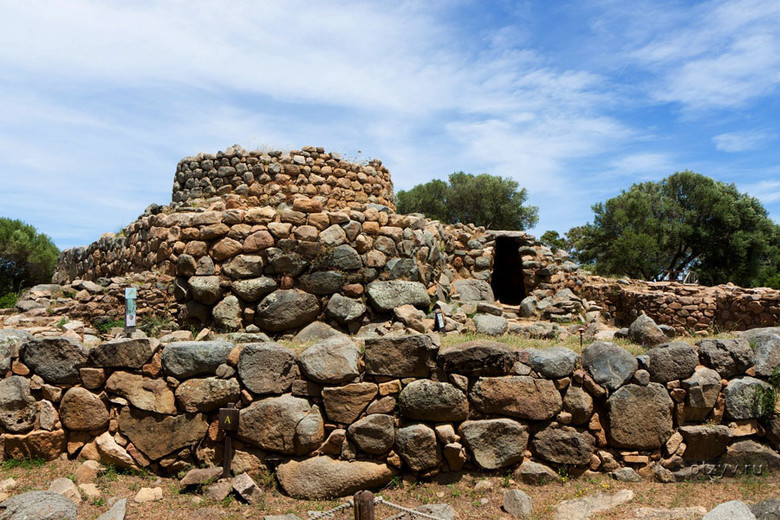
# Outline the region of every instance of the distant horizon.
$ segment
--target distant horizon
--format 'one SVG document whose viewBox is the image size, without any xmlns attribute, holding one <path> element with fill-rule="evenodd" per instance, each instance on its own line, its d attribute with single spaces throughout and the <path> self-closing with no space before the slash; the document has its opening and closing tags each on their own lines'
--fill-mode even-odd
<svg viewBox="0 0 780 520">
<path fill-rule="evenodd" d="M 0 182 L 3 204 L 0 216 L 24 221 L 51 237 L 60 249 L 87 245 L 133 221 L 150 203 L 169 204 L 176 163 L 183 157 L 222 150 L 236 143 L 248 149 L 267 147 L 286 150 L 318 145 L 349 158 L 380 158 L 392 173 L 395 192 L 459 171 L 511 177 L 528 190 L 527 204 L 539 207 L 539 224 L 528 232 L 538 237 L 546 230 L 564 232 L 593 220 L 591 206 L 615 196 L 637 182 L 658 181 L 678 171 L 691 170 L 724 182 L 760 200 L 775 223 L 780 216 L 780 3 L 770 0 L 640 1 L 627 4 L 613 0 L 543 2 L 539 0 L 487 3 L 474 0 L 440 0 L 432 3 L 331 0 L 315 3 L 236 0 L 229 9 L 210 1 L 116 4 L 85 0 L 43 6 L 0 0 L 7 23 L 0 42 Z"/>
</svg>

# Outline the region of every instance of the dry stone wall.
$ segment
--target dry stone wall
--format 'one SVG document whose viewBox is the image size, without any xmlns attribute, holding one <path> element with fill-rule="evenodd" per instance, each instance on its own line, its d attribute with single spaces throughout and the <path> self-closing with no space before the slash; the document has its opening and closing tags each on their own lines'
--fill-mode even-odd
<svg viewBox="0 0 780 520">
<path fill-rule="evenodd" d="M 212 341 L 163 343 L 145 338 L 111 340 L 89 349 L 68 338 L 35 339 L 21 331 L 1 330 L 0 430 L 4 457 L 79 458 L 174 475 L 192 465 L 220 465 L 222 435 L 216 422 L 219 407 L 238 405 L 240 421 L 234 471 L 256 473 L 273 469 L 287 494 L 311 498 L 349 494 L 360 488 L 381 486 L 398 473 L 414 473 L 424 477 L 464 469 L 516 471 L 515 477 L 530 483 L 557 478 L 556 467 L 576 474 L 587 469 L 612 473 L 622 466 L 634 468 L 647 478 L 687 480 L 719 463 L 718 471 L 773 470 L 780 468 L 780 410 L 760 406 L 770 373 L 780 362 L 780 329 L 757 331 L 738 339 L 664 344 L 638 357 L 613 344 L 598 341 L 587 346 L 581 356 L 563 347 L 514 351 L 503 344 L 486 341 L 463 343 L 440 350 L 435 336 L 421 334 L 368 338 L 362 347 L 348 337 L 326 329 L 312 345 L 299 353 L 257 335 L 229 335 Z"/>
</svg>

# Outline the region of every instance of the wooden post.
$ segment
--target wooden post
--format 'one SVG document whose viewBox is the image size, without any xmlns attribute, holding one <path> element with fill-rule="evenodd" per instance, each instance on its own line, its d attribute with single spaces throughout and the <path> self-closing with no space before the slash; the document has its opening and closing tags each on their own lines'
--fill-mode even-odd
<svg viewBox="0 0 780 520">
<path fill-rule="evenodd" d="M 220 408 L 218 416 L 219 424 L 219 430 L 224 432 L 223 468 L 222 478 L 229 478 L 230 476 L 233 455 L 232 438 L 232 433 L 238 430 L 239 414 L 239 410 L 232 407 L 228 408 Z"/>
<path fill-rule="evenodd" d="M 370 491 L 360 491 L 354 494 L 354 520 L 375 520 L 374 494 Z"/>
</svg>

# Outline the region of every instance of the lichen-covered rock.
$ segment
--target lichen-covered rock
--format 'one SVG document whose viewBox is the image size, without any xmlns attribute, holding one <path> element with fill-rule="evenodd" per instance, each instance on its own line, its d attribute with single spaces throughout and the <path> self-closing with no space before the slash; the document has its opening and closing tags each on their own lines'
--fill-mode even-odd
<svg viewBox="0 0 780 520">
<path fill-rule="evenodd" d="M 185 414 L 174 416 L 161 415 L 125 407 L 119 415 L 119 431 L 126 437 L 142 452 L 151 460 L 157 460 L 171 453 L 199 442 L 204 438 L 209 426 L 206 416 L 202 414 Z"/>
<path fill-rule="evenodd" d="M 774 471 L 780 469 L 780 454 L 773 450 L 767 446 L 752 440 L 742 440 L 731 444 L 727 449 L 726 454 L 719 459 L 719 462 L 730 465 L 737 468 L 751 465 L 758 471 L 759 467 L 765 470 Z"/>
<path fill-rule="evenodd" d="M 749 342 L 743 338 L 737 338 L 735 339 L 714 339 L 702 340 L 697 343 L 699 350 L 699 358 L 702 364 L 715 370 L 724 378 L 728 379 L 742 374 L 754 364 L 754 353 L 750 346 Z"/>
<path fill-rule="evenodd" d="M 336 293 L 341 291 L 344 280 L 344 276 L 340 272 L 334 271 L 319 271 L 310 274 L 302 275 L 299 279 L 299 285 L 302 290 L 317 295 L 327 295 Z"/>
<path fill-rule="evenodd" d="M 754 354 L 755 358 L 755 368 L 757 376 L 770 377 L 777 368 L 780 367 L 780 335 L 774 334 L 769 335 L 763 335 L 759 336 L 754 340 L 755 348 Z"/>
<path fill-rule="evenodd" d="M 262 256 L 258 255 L 251 255 L 241 254 L 222 264 L 222 272 L 228 277 L 236 279 L 249 279 L 258 277 L 263 274 L 264 261 Z"/>
<path fill-rule="evenodd" d="M 370 414 L 350 425 L 347 430 L 349 437 L 357 446 L 360 450 L 370 454 L 382 454 L 388 452 L 393 445 L 395 437 L 395 431 L 394 420 L 392 416 L 383 414 Z"/>
<path fill-rule="evenodd" d="M 496 469 L 511 465 L 522 460 L 524 452 L 527 446 L 529 436 L 527 426 L 523 425 L 516 421 L 505 418 L 477 420 L 466 421 L 461 424 L 458 431 L 471 453 L 475 463 L 483 469 Z"/>
<path fill-rule="evenodd" d="M 220 408 L 236 402 L 240 399 L 240 385 L 236 379 L 223 379 L 212 377 L 200 379 L 189 379 L 178 386 L 175 393 L 176 399 L 180 406 L 186 413 L 207 412 L 213 412 Z"/>
<path fill-rule="evenodd" d="M 31 395 L 29 379 L 18 376 L 12 376 L 5 379 L 0 379 L 0 427 L 11 433 L 19 433 L 28 431 L 33 428 L 35 422 L 37 409 L 35 398 Z"/>
<path fill-rule="evenodd" d="M 594 410 L 593 399 L 582 387 L 570 385 L 567 390 L 563 400 L 563 406 L 565 411 L 571 414 L 572 417 L 571 424 L 578 425 L 586 423 L 592 415 Z"/>
<path fill-rule="evenodd" d="M 437 361 L 441 369 L 449 373 L 454 373 L 467 376 L 500 376 L 509 374 L 516 360 L 516 353 L 508 345 L 496 341 L 484 340 L 476 340 L 453 345 L 440 352 Z"/>
<path fill-rule="evenodd" d="M 308 401 L 288 394 L 278 397 L 273 397 L 254 402 L 248 407 L 241 410 L 238 436 L 245 441 L 266 450 L 290 455 L 306 453 L 319 446 L 324 436 L 324 429 L 319 409 L 310 405 Z M 316 416 L 308 424 L 304 422 L 302 431 L 298 430 L 299 424 L 310 414 Z M 305 438 L 301 439 L 301 432 Z M 311 431 L 314 425 L 314 433 Z"/>
<path fill-rule="evenodd" d="M 526 459 L 514 473 L 515 478 L 527 484 L 535 485 L 539 485 L 560 480 L 560 476 L 551 468 L 545 465 Z"/>
<path fill-rule="evenodd" d="M 174 394 L 163 379 L 154 379 L 145 377 L 140 374 L 119 371 L 113 373 L 106 382 L 106 391 L 120 396 L 128 400 L 133 406 L 142 410 L 163 414 L 175 414 L 176 410 Z"/>
<path fill-rule="evenodd" d="M 444 382 L 437 382 L 424 379 L 415 381 L 409 384 L 401 391 L 398 401 L 401 415 L 409 419 L 442 422 L 462 421 L 468 417 L 469 407 L 468 399 L 464 393 L 451 384 Z"/>
<path fill-rule="evenodd" d="M 366 338 L 364 359 L 366 367 L 366 373 L 370 375 L 378 375 L 402 378 L 407 377 L 425 378 L 429 376 L 431 370 L 435 365 L 435 359 L 438 349 L 428 335 L 417 334 L 402 336 L 389 336 L 377 338 Z"/>
<path fill-rule="evenodd" d="M 219 276 L 194 276 L 190 277 L 188 283 L 193 299 L 198 302 L 207 305 L 213 305 L 217 303 L 222 296 L 223 292 L 220 282 Z"/>
<path fill-rule="evenodd" d="M 606 386 L 611 390 L 617 389 L 631 378 L 638 367 L 638 363 L 636 357 L 626 350 L 612 343 L 606 342 L 595 342 L 584 349 L 582 356 L 583 367 L 587 369 L 595 381 Z"/>
<path fill-rule="evenodd" d="M 464 302 L 477 302 L 481 301 L 490 303 L 494 303 L 495 299 L 492 288 L 487 281 L 475 279 L 466 279 L 462 280 L 457 280 L 452 283 L 453 292 L 457 299 Z"/>
<path fill-rule="evenodd" d="M 497 316 L 489 314 L 476 314 L 473 319 L 477 332 L 482 334 L 486 334 L 492 336 L 499 336 L 504 334 L 508 329 L 508 321 L 501 316 Z"/>
<path fill-rule="evenodd" d="M 542 459 L 558 464 L 581 466 L 588 464 L 596 447 L 596 440 L 590 433 L 578 431 L 574 428 L 554 423 L 535 435 L 532 442 L 534 452 Z"/>
<path fill-rule="evenodd" d="M 397 280 L 390 281 L 375 281 L 368 284 L 366 291 L 369 301 L 374 308 L 380 312 L 391 312 L 394 308 L 409 304 L 419 308 L 426 309 L 430 306 L 430 298 L 423 283 L 409 281 Z"/>
<path fill-rule="evenodd" d="M 233 282 L 231 286 L 234 293 L 247 302 L 251 302 L 258 301 L 278 288 L 278 283 L 272 277 L 258 277 L 256 278 L 244 279 Z"/>
<path fill-rule="evenodd" d="M 237 367 L 240 380 L 248 390 L 256 394 L 281 394 L 288 391 L 298 374 L 294 351 L 272 342 L 247 344 L 241 352 Z"/>
<path fill-rule="evenodd" d="M 705 425 L 698 425 L 680 426 L 679 431 L 682 435 L 687 447 L 683 456 L 685 460 L 696 461 L 706 461 L 714 459 L 721 455 L 725 450 L 732 437 L 731 431 L 726 425 L 717 425 L 707 424 Z"/>
<path fill-rule="evenodd" d="M 715 405 L 722 386 L 720 375 L 715 371 L 709 368 L 701 366 L 697 368 L 691 377 L 682 381 L 682 387 L 687 391 L 684 412 L 686 421 L 702 421 L 709 415 Z"/>
<path fill-rule="evenodd" d="M 222 341 L 183 341 L 168 344 L 162 351 L 162 367 L 165 373 L 178 379 L 184 379 L 202 375 L 214 375 L 217 368 L 227 360 L 227 356 L 234 347 L 234 343 Z"/>
<path fill-rule="evenodd" d="M 560 346 L 554 346 L 543 349 L 529 349 L 524 352 L 528 357 L 528 361 L 533 370 L 537 372 L 545 378 L 558 379 L 569 376 L 573 371 L 580 357 L 570 349 Z"/>
<path fill-rule="evenodd" d="M 35 373 L 40 376 L 48 383 L 55 384 L 73 385 L 79 383 L 79 369 L 87 363 L 88 351 L 82 344 L 65 337 L 57 337 L 55 338 L 45 338 L 29 341 L 20 347 L 21 361 Z"/>
<path fill-rule="evenodd" d="M 212 314 L 215 324 L 219 329 L 228 330 L 235 330 L 241 328 L 242 322 L 242 310 L 238 298 L 231 294 L 222 299 L 212 310 Z"/>
<path fill-rule="evenodd" d="M 325 313 L 327 317 L 334 319 L 340 323 L 344 324 L 356 321 L 366 313 L 366 306 L 362 301 L 346 297 L 337 293 L 330 298 L 326 306 Z"/>
<path fill-rule="evenodd" d="M 320 500 L 352 495 L 357 491 L 367 489 L 374 489 L 384 486 L 394 477 L 395 471 L 387 465 L 364 461 L 349 462 L 336 460 L 326 456 L 321 456 L 300 461 L 289 461 L 278 466 L 276 472 L 280 485 L 286 494 L 295 497 L 308 500 Z"/>
<path fill-rule="evenodd" d="M 360 350 L 352 340 L 345 336 L 334 336 L 316 343 L 304 351 L 299 357 L 299 361 L 302 371 L 307 378 L 315 382 L 325 384 L 340 384 L 351 380 L 359 375 L 358 363 L 360 356 Z"/>
<path fill-rule="evenodd" d="M 266 296 L 257 307 L 256 322 L 262 329 L 277 332 L 297 328 L 311 323 L 316 317 L 320 310 L 319 303 L 314 295 L 295 289 L 280 289 Z"/>
<path fill-rule="evenodd" d="M 0 503 L 0 520 L 77 520 L 77 507 L 75 503 L 61 494 L 48 491 L 31 491 L 11 497 Z"/>
<path fill-rule="evenodd" d="M 508 376 L 504 377 L 480 377 L 471 389 L 471 401 L 477 409 L 485 413 L 495 413 L 532 420 L 548 420 L 560 412 L 562 405 L 562 399 L 553 381 L 544 379 L 535 379 L 529 376 Z"/>
<path fill-rule="evenodd" d="M 645 314 L 641 314 L 629 327 L 629 338 L 635 343 L 651 347 L 661 344 L 667 341 L 667 337 L 654 320 Z"/>
<path fill-rule="evenodd" d="M 415 472 L 428 470 L 437 467 L 442 461 L 442 455 L 441 450 L 437 442 L 435 433 L 433 429 L 423 424 L 413 424 L 397 429 L 395 442 L 396 450 L 410 470 Z"/>
<path fill-rule="evenodd" d="M 760 417 L 763 411 L 761 407 L 760 398 L 763 392 L 771 391 L 771 386 L 767 383 L 758 379 L 747 376 L 731 380 L 724 390 L 725 400 L 725 413 L 728 418 L 736 420 L 749 419 L 754 419 Z"/>
<path fill-rule="evenodd" d="M 88 363 L 91 366 L 105 368 L 126 368 L 139 369 L 150 360 L 155 351 L 154 347 L 151 340 L 147 338 L 118 338 L 101 344 L 89 350 Z"/>
<path fill-rule="evenodd" d="M 364 382 L 362 383 L 355 383 L 339 387 L 327 387 L 322 389 L 322 399 L 326 415 L 329 420 L 339 423 L 345 424 L 349 424 L 356 420 L 376 395 L 378 391 L 377 385 L 373 383 Z"/>
<path fill-rule="evenodd" d="M 73 387 L 66 392 L 62 398 L 59 410 L 61 422 L 68 430 L 77 431 L 85 431 L 98 430 L 103 428 L 108 424 L 109 418 L 109 413 L 107 407 L 99 397 L 86 389 L 79 387 Z"/>
<path fill-rule="evenodd" d="M 650 383 L 646 386 L 631 384 L 622 387 L 609 397 L 607 401 L 609 428 L 609 435 L 614 446 L 639 450 L 654 449 L 663 445 L 671 435 L 673 430 L 672 417 L 672 400 L 664 387 L 657 383 Z"/>
<path fill-rule="evenodd" d="M 16 352 L 21 344 L 34 339 L 32 335 L 25 331 L 12 329 L 0 329 L 0 373 L 4 373 L 10 370 L 12 349 Z"/>
<path fill-rule="evenodd" d="M 648 369 L 652 381 L 663 383 L 679 379 L 686 379 L 692 375 L 699 361 L 698 354 L 688 343 L 682 342 L 672 342 L 659 345 L 649 350 L 648 354 L 649 358 Z"/>
</svg>

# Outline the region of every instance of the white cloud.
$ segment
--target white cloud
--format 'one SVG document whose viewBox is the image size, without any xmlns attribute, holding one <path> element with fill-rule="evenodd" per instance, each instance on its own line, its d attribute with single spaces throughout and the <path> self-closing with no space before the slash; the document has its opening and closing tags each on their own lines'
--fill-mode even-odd
<svg viewBox="0 0 780 520">
<path fill-rule="evenodd" d="M 775 134 L 754 130 L 750 131 L 739 131 L 720 134 L 713 137 L 713 141 L 717 150 L 729 153 L 735 153 L 749 151 L 759 149 L 768 142 L 776 138 Z"/>
</svg>

